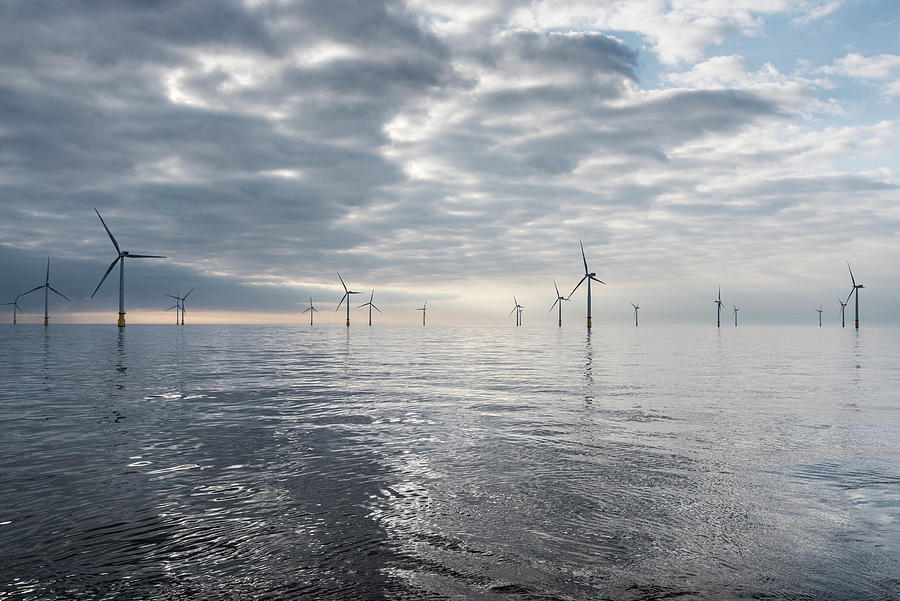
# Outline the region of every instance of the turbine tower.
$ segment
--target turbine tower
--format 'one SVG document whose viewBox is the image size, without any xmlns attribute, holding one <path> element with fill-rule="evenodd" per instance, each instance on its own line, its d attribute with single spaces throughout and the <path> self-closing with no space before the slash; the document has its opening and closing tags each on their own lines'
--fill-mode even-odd
<svg viewBox="0 0 900 601">
<path fill-rule="evenodd" d="M 631 303 L 634 308 L 635 324 L 636 327 L 638 327 L 638 317 L 639 303 L 635 304 Z"/>
<path fill-rule="evenodd" d="M 18 299 L 23 295 L 20 293 L 16 295 L 14 302 L 3 303 L 3 305 L 13 305 L 13 325 L 16 325 L 17 321 L 16 320 L 17 310 L 20 314 L 25 312 L 18 306 Z"/>
<path fill-rule="evenodd" d="M 303 313 L 309 312 L 310 314 L 310 324 L 312 327 L 313 323 L 313 313 L 319 311 L 313 306 L 313 302 L 311 296 L 310 297 L 310 304 L 308 308 L 303 311 Z"/>
<path fill-rule="evenodd" d="M 32 292 L 39 290 L 43 288 L 45 293 L 44 296 L 44 307 L 45 311 L 44 320 L 44 325 L 48 326 L 49 322 L 48 307 L 48 291 L 51 291 L 68 301 L 72 300 L 70 299 L 52 287 L 49 283 L 49 269 L 50 259 L 48 256 L 45 283 L 26 292 L 22 296 L 26 295 Z"/>
<path fill-rule="evenodd" d="M 372 324 L 372 310 L 373 308 L 380 313 L 383 313 L 378 307 L 373 304 L 374 290 L 373 288 L 370 297 L 370 301 L 369 301 L 358 306 L 357 308 L 361 308 L 367 306 L 369 307 L 368 312 L 368 325 L 371 326 Z"/>
<path fill-rule="evenodd" d="M 102 218 L 98 211 L 94 209 L 100 219 L 114 246 L 118 254 L 116 259 L 111 263 L 103 277 L 93 293 L 92 292 L 91 299 L 95 295 L 104 281 L 115 266 L 117 262 L 120 264 L 119 285 L 119 310 L 117 323 L 118 327 L 125 327 L 124 288 L 124 272 L 125 258 L 167 258 L 163 256 L 147 255 L 130 254 L 130 252 L 121 250 L 116 240 Z"/>
<path fill-rule="evenodd" d="M 422 311 L 423 321 L 423 326 L 427 325 L 426 324 L 426 316 L 427 304 L 427 300 L 426 298 L 424 305 L 423 303 L 423 307 L 415 309 L 418 311 Z"/>
<path fill-rule="evenodd" d="M 586 279 L 587 281 L 587 327 L 589 330 L 592 326 L 591 307 L 591 282 L 592 280 L 602 284 L 606 283 L 596 278 L 596 273 L 590 272 L 587 264 L 582 241 L 579 239 L 585 272 L 583 277 L 575 287 L 568 297 L 571 298 L 571 296 Z"/>
<path fill-rule="evenodd" d="M 717 304 L 717 327 L 720 327 L 721 312 L 724 305 L 721 300 L 721 288 L 719 287 L 717 300 L 713 301 Z"/>
<path fill-rule="evenodd" d="M 842 327 L 845 327 L 845 310 L 846 306 L 848 303 L 843 301 L 842 302 L 840 298 L 837 298 L 838 301 L 841 307 L 841 317 Z"/>
<path fill-rule="evenodd" d="M 735 304 L 733 304 L 734 322 L 736 328 L 738 325 L 738 314 L 739 308 L 737 308 Z"/>
<path fill-rule="evenodd" d="M 859 309 L 858 290 L 865 287 L 861 284 L 857 284 L 852 273 L 849 262 L 848 263 L 848 269 L 850 272 L 852 287 L 850 294 L 848 296 L 847 301 L 848 303 L 851 295 L 852 297 L 855 293 L 855 328 L 859 330 Z"/>
<path fill-rule="evenodd" d="M 818 312 L 819 322 L 819 327 L 822 327 L 822 315 L 823 311 L 822 306 L 821 304 L 820 307 L 817 309 L 815 310 Z"/>
<path fill-rule="evenodd" d="M 349 327 L 350 325 L 350 295 L 355 294 L 361 293 L 357 291 L 352 291 L 348 290 L 342 278 L 338 271 L 338 275 L 344 289 L 345 293 L 335 311 L 338 311 L 346 299 L 346 326 Z"/>
<path fill-rule="evenodd" d="M 562 325 L 562 317 L 561 312 L 562 302 L 570 300 L 566 297 L 560 295 L 559 290 L 557 284 L 554 279 L 554 285 L 556 292 L 557 298 L 548 311 L 548 313 L 552 311 L 553 307 L 558 305 L 558 324 L 560 328 Z"/>
<path fill-rule="evenodd" d="M 516 314 L 516 326 L 522 326 L 522 321 L 521 317 L 524 307 L 520 305 L 514 294 L 514 306 L 509 315 L 512 315 L 514 311 Z"/>
</svg>

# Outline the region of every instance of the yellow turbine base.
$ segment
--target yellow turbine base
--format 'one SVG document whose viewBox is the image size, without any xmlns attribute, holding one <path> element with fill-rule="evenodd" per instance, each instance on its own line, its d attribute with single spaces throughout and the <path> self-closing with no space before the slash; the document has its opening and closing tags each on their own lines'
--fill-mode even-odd
<svg viewBox="0 0 900 601">
<path fill-rule="evenodd" d="M 587 319 L 587 328 L 591 328 L 592 326 L 592 319 L 593 318 L 589 317 Z"/>
<path fill-rule="evenodd" d="M 48 323 L 49 321 L 47 317 L 45 317 L 44 320 L 44 326 L 48 326 Z"/>
<path fill-rule="evenodd" d="M 119 313 L 118 315 L 118 319 L 117 323 L 118 327 L 125 327 L 126 323 L 125 322 L 125 313 Z"/>
<path fill-rule="evenodd" d="M 346 321 L 346 326 L 349 327 L 350 325 L 350 321 L 348 318 Z"/>
<path fill-rule="evenodd" d="M 559 324 L 559 327 L 562 327 L 562 322 L 560 319 L 558 326 Z"/>
<path fill-rule="evenodd" d="M 855 328 L 858 329 L 859 329 L 859 320 L 855 320 Z"/>
</svg>

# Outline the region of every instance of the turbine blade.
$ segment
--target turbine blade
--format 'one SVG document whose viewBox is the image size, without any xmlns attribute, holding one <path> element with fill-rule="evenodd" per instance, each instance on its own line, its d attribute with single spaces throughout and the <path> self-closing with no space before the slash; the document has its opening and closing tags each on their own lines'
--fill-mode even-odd
<svg viewBox="0 0 900 601">
<path fill-rule="evenodd" d="M 548 313 L 552 311 L 552 310 L 559 302 L 559 296 L 554 303 L 551 306 L 548 311 Z"/>
<path fill-rule="evenodd" d="M 374 296 L 374 289 L 373 289 L 370 295 L 370 304 L 373 300 Z"/>
<path fill-rule="evenodd" d="M 852 270 L 848 260 L 848 269 L 850 273 L 851 280 L 854 287 L 856 286 L 854 277 L 852 273 Z"/>
<path fill-rule="evenodd" d="M 588 277 L 586 274 L 579 282 L 569 295 L 568 294 L 567 299 L 571 298 L 572 295 Z"/>
<path fill-rule="evenodd" d="M 177 309 L 181 307 L 177 304 L 170 307 L 169 308 L 165 310 L 167 311 L 173 309 Z"/>
<path fill-rule="evenodd" d="M 510 316 L 519 308 L 517 304 L 510 312 L 508 315 L 509 316 Z"/>
<path fill-rule="evenodd" d="M 579 242 L 581 247 L 581 251 L 583 259 L 585 271 L 585 275 L 589 273 L 588 265 L 587 264 L 583 246 L 581 239 L 579 239 Z"/>
<path fill-rule="evenodd" d="M 187 294 L 183 297 L 182 296 L 182 300 L 186 299 L 191 293 L 193 290 L 193 288 L 191 288 Z"/>
<path fill-rule="evenodd" d="M 18 296 L 23 296 L 40 289 L 44 288 L 47 285 L 45 284 L 46 285 L 41 285 L 32 289 L 27 292 L 21 294 Z"/>
<path fill-rule="evenodd" d="M 346 298 L 349 305 L 349 292 L 347 292 L 342 298 L 339 304 L 335 310 L 336 311 L 338 311 Z"/>
<path fill-rule="evenodd" d="M 100 219 L 103 226 L 108 234 L 118 253 L 122 253 L 121 252 L 120 248 L 116 240 L 99 213 L 95 207 L 95 211 Z"/>
<path fill-rule="evenodd" d="M 96 293 L 109 274 L 116 264 L 122 258 L 120 254 L 109 266 L 106 272 L 98 285 L 95 289 L 90 298 L 92 298 Z"/>
<path fill-rule="evenodd" d="M 68 301 L 72 301 L 70 299 L 60 292 L 56 290 L 51 286 L 47 283 L 47 287 L 52 291 L 62 297 Z"/>
<path fill-rule="evenodd" d="M 592 279 L 592 280 L 602 284 L 607 284 L 603 281 L 598 279 L 598 278 L 591 276 L 590 275 L 590 279 Z"/>
<path fill-rule="evenodd" d="M 129 254 L 128 257 L 131 258 L 168 258 L 164 256 L 147 255 L 133 254 Z"/>
<path fill-rule="evenodd" d="M 373 304 L 372 307 L 380 313 L 383 313 L 378 307 Z"/>
<path fill-rule="evenodd" d="M 49 283 L 49 273 L 50 257 L 48 257 L 47 262 L 46 278 L 45 283 Z"/>
<path fill-rule="evenodd" d="M 304 313 L 308 312 L 312 310 L 312 307 L 310 307 L 301 312 Z"/>
<path fill-rule="evenodd" d="M 556 291 L 557 300 L 560 296 L 559 291 L 556 281 L 554 279 L 554 287 Z"/>
<path fill-rule="evenodd" d="M 167 294 L 165 294 L 165 296 L 176 299 L 181 300 L 181 297 L 176 296 Z"/>
<path fill-rule="evenodd" d="M 356 307 L 357 308 L 361 308 L 369 305 L 369 303 L 365 303 L 363 304 L 362 304 Z"/>
<path fill-rule="evenodd" d="M 337 276 L 338 275 L 344 289 L 345 289 L 345 293 L 349 291 L 348 290 L 339 272 L 337 272 Z"/>
</svg>

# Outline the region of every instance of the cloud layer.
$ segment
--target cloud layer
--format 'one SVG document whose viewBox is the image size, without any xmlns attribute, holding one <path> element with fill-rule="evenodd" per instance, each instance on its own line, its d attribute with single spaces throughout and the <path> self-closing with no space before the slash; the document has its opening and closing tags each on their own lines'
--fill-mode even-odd
<svg viewBox="0 0 900 601">
<path fill-rule="evenodd" d="M 113 284 L 86 301 L 115 251 L 91 209 L 97 206 L 125 249 L 169 256 L 168 261 L 129 263 L 129 307 L 165 305 L 164 294 L 195 287 L 197 310 L 280 312 L 301 309 L 308 296 L 330 303 L 340 299 L 338 269 L 361 288 L 378 287 L 389 312 L 419 306 L 426 295 L 454 315 L 490 322 L 507 311 L 486 306 L 516 292 L 527 306 L 553 302 L 552 278 L 565 288 L 580 276 L 579 238 L 583 239 L 598 273 L 610 283 L 599 301 L 612 307 L 640 294 L 646 307 L 678 296 L 668 315 L 698 318 L 718 283 L 747 296 L 796 285 L 796 310 L 842 292 L 846 258 L 865 266 L 879 289 L 893 289 L 900 218 L 896 142 L 900 119 L 866 116 L 867 103 L 896 103 L 897 55 L 845 53 L 819 65 L 801 61 L 790 72 L 734 54 L 714 54 L 719 43 L 766 34 L 768 19 L 790 19 L 799 32 L 845 8 L 838 2 L 528 2 L 458 3 L 326 2 L 69 3 L 7 2 L 0 10 L 0 283 L 5 297 L 38 284 L 47 254 L 60 266 L 57 287 L 73 297 L 72 312 L 115 309 Z M 872 83 L 872 100 L 841 96 L 843 80 Z"/>
</svg>

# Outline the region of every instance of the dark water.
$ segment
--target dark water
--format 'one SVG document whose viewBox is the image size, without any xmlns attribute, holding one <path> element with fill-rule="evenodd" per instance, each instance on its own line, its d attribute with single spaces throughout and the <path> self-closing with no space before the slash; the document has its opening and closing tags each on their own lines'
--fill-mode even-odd
<svg viewBox="0 0 900 601">
<path fill-rule="evenodd" d="M 582 328 L 462 328 L 178 326 L 17 326 L 0 327 L 0 599 L 313 599 L 900 599 L 900 329 L 815 328 L 596 328 L 589 338 Z"/>
</svg>

